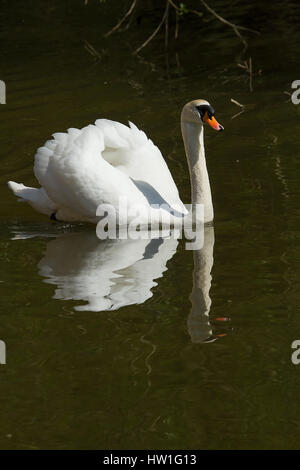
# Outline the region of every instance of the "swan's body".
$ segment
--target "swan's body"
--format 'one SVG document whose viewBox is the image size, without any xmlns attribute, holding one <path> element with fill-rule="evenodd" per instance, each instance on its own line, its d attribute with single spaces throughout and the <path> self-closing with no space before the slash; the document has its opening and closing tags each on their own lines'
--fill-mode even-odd
<svg viewBox="0 0 300 470">
<path fill-rule="evenodd" d="M 43 147 L 39 148 L 35 156 L 34 173 L 41 186 L 39 189 L 28 187 L 11 181 L 7 184 L 17 197 L 27 202 L 37 211 L 62 221 L 79 221 L 96 223 L 99 219 L 96 214 L 99 204 L 111 204 L 118 212 L 120 198 L 127 201 L 128 208 L 136 206 L 145 208 L 145 219 L 140 223 L 147 223 L 147 218 L 151 213 L 151 222 L 170 222 L 174 225 L 181 222 L 187 211 L 179 196 L 178 190 L 161 152 L 144 133 L 131 123 L 129 127 L 114 121 L 102 119 L 80 130 L 72 128 L 65 133 L 53 133 L 53 139 L 47 141 Z M 182 114 L 182 130 L 190 172 L 192 189 L 192 203 L 204 204 L 205 222 L 213 221 L 213 210 L 208 176 L 205 159 L 203 136 L 203 119 L 210 123 L 212 127 L 216 126 L 212 109 L 208 102 L 203 100 L 196 100 L 184 106 Z M 166 206 L 170 209 L 152 209 L 153 204 Z M 218 124 L 219 130 L 223 127 Z"/>
</svg>

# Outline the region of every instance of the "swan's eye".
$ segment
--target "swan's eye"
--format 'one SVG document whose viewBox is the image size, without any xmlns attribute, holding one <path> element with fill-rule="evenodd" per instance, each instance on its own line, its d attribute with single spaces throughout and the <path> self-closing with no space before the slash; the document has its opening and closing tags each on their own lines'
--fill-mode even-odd
<svg viewBox="0 0 300 470">
<path fill-rule="evenodd" d="M 196 107 L 197 111 L 199 114 L 202 121 L 204 121 L 205 115 L 210 119 L 214 116 L 215 112 L 212 106 L 210 105 L 205 104 L 197 106 Z"/>
</svg>

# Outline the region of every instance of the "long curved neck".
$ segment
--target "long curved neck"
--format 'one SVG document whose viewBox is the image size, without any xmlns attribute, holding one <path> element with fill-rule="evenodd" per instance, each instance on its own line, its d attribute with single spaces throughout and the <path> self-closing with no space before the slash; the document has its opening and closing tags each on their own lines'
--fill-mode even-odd
<svg viewBox="0 0 300 470">
<path fill-rule="evenodd" d="M 204 144 L 203 135 L 203 126 L 199 120 L 199 123 L 192 122 L 188 122 L 183 119 L 181 121 L 181 127 L 185 150 L 189 168 L 191 184 L 191 200 L 192 204 L 204 204 L 204 223 L 212 221 L 214 216 L 211 192 L 209 178 L 206 165 Z"/>
</svg>

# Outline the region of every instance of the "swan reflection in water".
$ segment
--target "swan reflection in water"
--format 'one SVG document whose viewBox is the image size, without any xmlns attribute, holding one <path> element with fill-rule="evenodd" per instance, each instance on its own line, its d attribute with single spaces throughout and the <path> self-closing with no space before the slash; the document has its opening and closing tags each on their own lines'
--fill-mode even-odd
<svg viewBox="0 0 300 470">
<path fill-rule="evenodd" d="M 134 304 L 141 304 L 153 295 L 151 289 L 158 284 L 153 280 L 160 278 L 167 269 L 166 265 L 176 252 L 178 240 L 173 238 L 159 238 L 131 240 L 99 240 L 94 232 L 90 233 L 79 233 L 65 234 L 48 243 L 45 255 L 38 265 L 40 275 L 46 278 L 46 282 L 57 286 L 53 298 L 57 299 L 86 301 L 86 304 L 74 308 L 79 311 L 91 311 L 98 312 L 108 310 L 117 310 L 121 307 Z"/>
<path fill-rule="evenodd" d="M 45 282 L 56 286 L 53 299 L 83 301 L 87 303 L 74 307 L 78 311 L 92 311 L 97 312 L 111 310 L 117 310 L 124 306 L 143 303 L 153 295 L 152 288 L 157 285 L 156 279 L 161 278 L 167 269 L 167 263 L 176 253 L 178 242 L 174 233 L 168 236 L 158 238 L 131 240 L 99 240 L 94 232 L 72 232 L 59 235 L 47 243 L 45 255 L 38 264 L 39 274 L 45 278 Z M 187 319 L 187 329 L 193 343 L 199 343 L 213 341 L 220 335 L 213 334 L 213 329 L 209 316 L 211 305 L 210 291 L 211 283 L 211 272 L 213 265 L 214 231 L 212 225 L 204 228 L 204 242 L 202 248 L 193 252 L 194 263 L 193 280 L 193 286 L 190 298 L 192 306 Z M 24 234 L 15 236 L 15 238 L 29 238 Z"/>
<path fill-rule="evenodd" d="M 193 343 L 199 343 L 203 342 L 214 341 L 218 337 L 213 335 L 212 327 L 210 321 L 209 316 L 211 305 L 210 290 L 212 277 L 211 272 L 213 265 L 214 233 L 214 230 L 212 226 L 207 226 L 204 230 L 204 237 L 203 248 L 193 251 L 194 268 L 193 273 L 193 286 L 190 298 L 192 306 L 187 322 L 187 326 L 189 334 Z"/>
</svg>

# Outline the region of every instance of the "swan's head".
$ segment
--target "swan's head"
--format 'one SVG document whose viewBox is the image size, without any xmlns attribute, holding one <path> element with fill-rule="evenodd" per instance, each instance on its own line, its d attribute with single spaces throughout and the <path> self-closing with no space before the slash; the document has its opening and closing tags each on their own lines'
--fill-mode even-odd
<svg viewBox="0 0 300 470">
<path fill-rule="evenodd" d="M 204 122 L 210 125 L 214 129 L 218 131 L 224 130 L 224 127 L 218 123 L 215 117 L 215 111 L 208 101 L 201 99 L 197 99 L 199 100 L 194 100 L 186 104 L 183 108 L 181 116 L 182 121 L 186 122 L 199 123 L 203 124 Z"/>
</svg>

